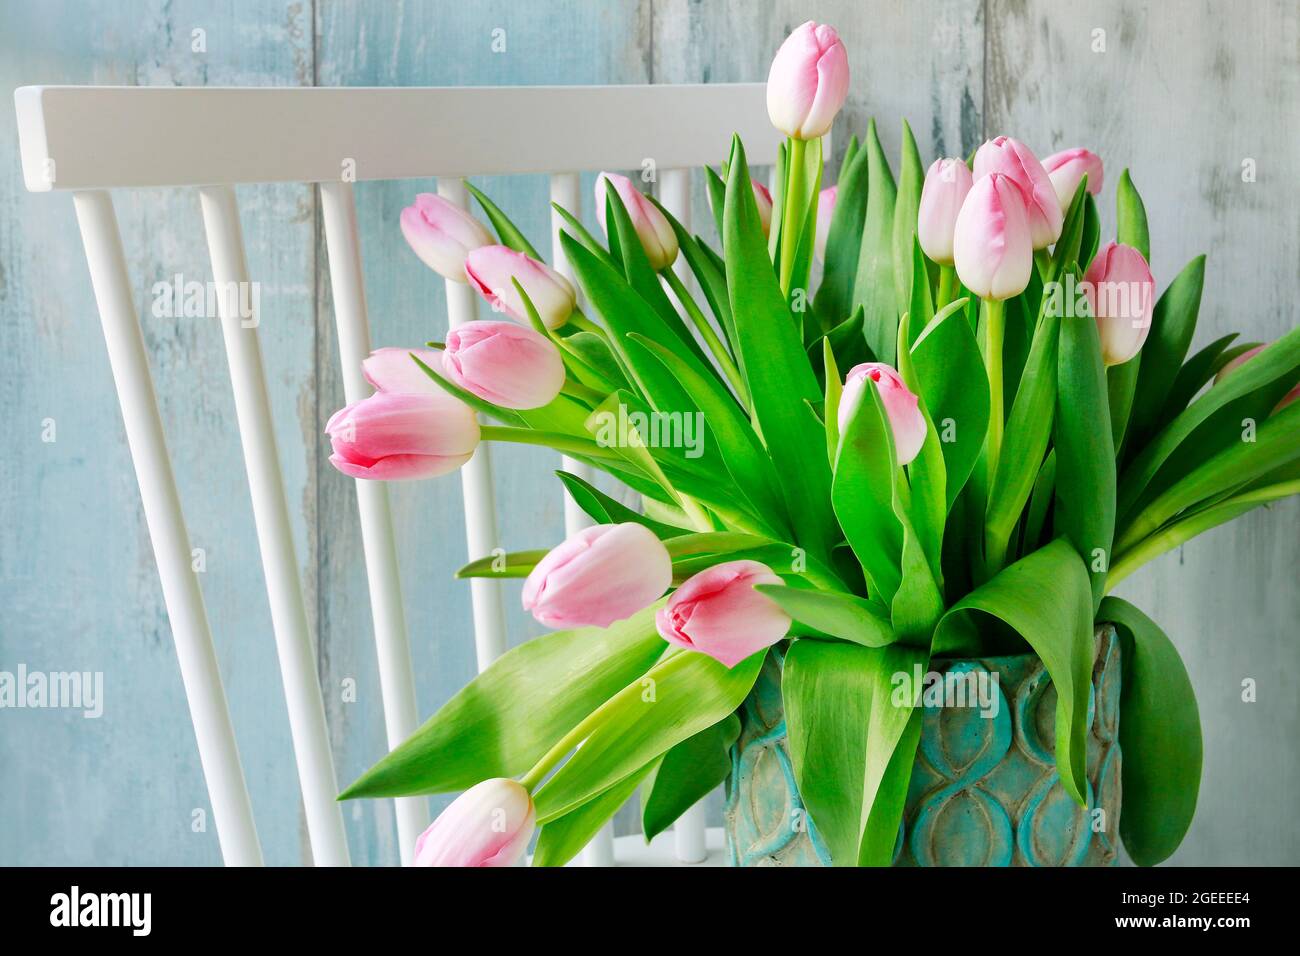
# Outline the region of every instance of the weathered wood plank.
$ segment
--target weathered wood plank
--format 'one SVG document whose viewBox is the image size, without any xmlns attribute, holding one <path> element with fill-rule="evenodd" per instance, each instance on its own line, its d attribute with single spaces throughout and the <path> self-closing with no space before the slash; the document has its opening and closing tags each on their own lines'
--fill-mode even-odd
<svg viewBox="0 0 1300 956">
<path fill-rule="evenodd" d="M 1114 185 L 1126 165 L 1143 196 L 1150 218 L 1153 274 L 1162 288 L 1193 255 L 1208 252 L 1206 284 L 1194 349 L 1232 330 L 1251 340 L 1269 341 L 1295 325 L 1293 298 L 1300 272 L 1300 201 L 1291 174 L 1300 140 L 1293 119 L 1300 107 L 1296 54 L 1300 39 L 1296 5 L 1282 0 L 1241 5 L 1140 3 L 1125 0 L 1070 6 L 1035 0 L 990 0 L 985 128 L 989 135 L 1006 132 L 1024 140 L 1042 156 L 1078 144 L 1098 152 L 1106 164 L 1103 242 L 1114 235 Z M 1298 699 L 1293 685 L 1277 676 L 1294 662 L 1300 601 L 1294 570 L 1300 560 L 1300 502 L 1291 500 L 1214 531 L 1137 574 L 1119 590 L 1161 623 L 1184 656 L 1199 699 L 1205 742 L 1205 767 L 1197 817 L 1173 862 L 1184 864 L 1294 864 L 1300 856 L 1300 832 L 1269 822 L 1289 818 L 1300 779 L 1300 761 L 1294 743 Z M 1258 703 L 1242 702 L 1242 681 L 1258 681 Z M 1255 182 L 1242 180 L 1247 159 L 1255 163 Z"/>
<path fill-rule="evenodd" d="M 0 632 L 0 667 L 104 672 L 105 714 L 94 721 L 66 711 L 4 711 L 0 758 L 8 785 L 0 789 L 0 817 L 15 824 L 0 828 L 0 860 L 12 864 L 213 864 L 221 862 L 160 588 L 69 197 L 27 194 L 12 162 L 0 169 L 0 287 L 6 348 L 0 351 L 0 395 L 17 449 L 5 456 L 0 491 L 0 575 L 7 614 Z M 119 194 L 117 208 L 176 474 L 194 545 L 205 550 L 206 570 L 201 579 L 267 862 L 290 865 L 308 859 L 287 720 L 218 318 L 155 317 L 151 310 L 154 282 L 211 278 L 195 191 L 142 191 Z M 290 84 L 311 82 L 311 28 L 302 3 L 267 0 L 214 7 L 200 2 L 91 5 L 59 2 L 5 6 L 0 64 L 6 88 L 37 82 L 120 84 Z M 309 588 L 315 590 L 305 516 L 311 514 L 307 466 L 317 443 L 314 418 L 294 415 L 313 388 L 312 227 L 305 187 L 240 190 L 251 275 L 261 284 L 262 340 L 290 502 L 303 505 L 293 527 Z M 13 122 L 0 124 L 0 153 L 17 156 Z M 208 814 L 205 832 L 191 832 L 194 810 Z M 44 420 L 52 420 L 57 441 L 41 442 Z M 194 29 L 204 30 L 205 53 L 192 50 Z"/>
</svg>

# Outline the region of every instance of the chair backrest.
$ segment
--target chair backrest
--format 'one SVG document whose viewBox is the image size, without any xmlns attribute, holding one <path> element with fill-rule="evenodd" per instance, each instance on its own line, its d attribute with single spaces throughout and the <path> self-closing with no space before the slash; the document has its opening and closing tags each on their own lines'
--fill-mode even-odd
<svg viewBox="0 0 1300 956">
<path fill-rule="evenodd" d="M 260 865 L 262 857 L 162 426 L 110 190 L 125 187 L 197 187 L 216 288 L 244 288 L 249 279 L 234 184 L 283 182 L 319 183 L 345 395 L 350 404 L 370 393 L 360 367 L 371 345 L 352 181 L 437 177 L 439 193 L 464 207 L 468 198 L 461 177 L 494 174 L 550 173 L 551 199 L 578 215 L 580 172 L 656 166 L 660 201 L 690 226 L 690 169 L 725 155 L 729 134 L 739 132 L 755 165 L 773 163 L 780 139 L 767 120 L 762 83 L 664 86 L 434 88 L 268 88 L 22 87 L 15 92 L 23 172 L 28 190 L 72 192 L 221 846 L 227 865 Z M 235 296 L 217 296 L 312 851 L 317 866 L 349 863 L 321 692 L 297 566 L 257 331 Z M 356 481 L 388 743 L 394 747 L 417 729 L 418 716 L 387 490 L 381 482 Z M 497 545 L 489 456 L 484 446 L 462 471 L 469 559 L 487 556 Z M 499 582 L 476 578 L 471 593 L 479 669 L 484 668 L 507 647 Z M 404 863 L 428 820 L 427 800 L 398 798 L 396 819 Z M 453 325 L 474 319 L 478 303 L 468 286 L 447 282 L 448 311 Z M 552 254 L 558 269 L 568 272 L 557 240 L 562 219 L 552 214 Z M 580 528 L 584 516 L 566 501 L 567 530 Z"/>
</svg>

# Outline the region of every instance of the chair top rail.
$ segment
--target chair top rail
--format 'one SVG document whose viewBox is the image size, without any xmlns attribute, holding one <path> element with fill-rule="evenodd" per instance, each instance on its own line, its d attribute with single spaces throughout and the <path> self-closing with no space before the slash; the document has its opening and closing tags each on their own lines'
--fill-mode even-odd
<svg viewBox="0 0 1300 956">
<path fill-rule="evenodd" d="M 768 122 L 763 83 L 670 85 L 381 88 L 224 88 L 29 86 L 14 91 L 24 179 L 30 191 L 284 182 L 368 181 L 430 177 L 634 169 L 652 161 L 658 170 L 725 161 L 732 131 L 742 136 L 752 164 L 772 164 L 782 137 Z"/>
</svg>

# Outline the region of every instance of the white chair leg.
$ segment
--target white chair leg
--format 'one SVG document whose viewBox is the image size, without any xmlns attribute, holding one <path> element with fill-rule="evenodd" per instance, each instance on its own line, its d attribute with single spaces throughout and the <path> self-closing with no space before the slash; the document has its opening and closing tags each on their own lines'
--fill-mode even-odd
<svg viewBox="0 0 1300 956">
<path fill-rule="evenodd" d="M 230 186 L 202 187 L 199 191 L 223 330 L 261 555 L 313 858 L 317 866 L 348 866 L 350 862 L 323 702 L 292 537 L 257 330 L 260 315 L 243 316 L 241 306 L 252 304 L 247 263 L 235 193 Z"/>
<path fill-rule="evenodd" d="M 192 566 L 191 549 L 162 427 L 112 201 L 107 191 L 74 192 L 74 202 L 100 317 L 156 561 L 224 862 L 231 866 L 259 866 L 263 860 L 201 593 Z"/>
<path fill-rule="evenodd" d="M 555 173 L 550 178 L 550 200 L 575 216 L 580 215 L 580 177 L 578 173 Z M 615 861 L 613 825 L 608 823 L 601 828 L 582 852 L 581 861 L 584 866 L 613 866 Z M 573 271 L 564 254 L 560 239 L 564 221 L 553 209 L 551 214 L 552 234 L 552 255 L 554 267 L 577 285 Z M 590 518 L 571 497 L 565 494 L 564 499 L 566 537 L 593 524 Z M 594 481 L 595 471 L 591 466 L 562 456 L 562 469 L 588 482 Z"/>
<path fill-rule="evenodd" d="M 381 481 L 356 480 L 356 487 L 379 668 L 388 746 L 393 749 L 406 740 L 418 727 L 418 714 L 409 643 L 402 601 L 396 548 L 387 485 Z M 344 182 L 320 183 L 320 187 L 345 396 L 350 404 L 371 394 L 360 365 L 371 349 L 352 184 Z M 422 796 L 396 798 L 395 805 L 402 865 L 411 864 L 416 840 L 429 823 L 428 801 Z"/>
<path fill-rule="evenodd" d="M 482 444 L 461 471 L 468 556 L 471 561 L 489 556 L 499 544 L 495 508 L 491 461 L 488 445 Z M 501 582 L 487 578 L 473 578 L 470 584 L 478 670 L 483 671 L 507 649 L 506 632 Z M 467 284 L 446 279 L 447 308 L 451 326 L 455 327 L 475 320 L 477 316 L 477 295 Z M 468 192 L 460 179 L 439 179 L 437 187 L 439 195 L 462 208 L 468 208 Z"/>
<path fill-rule="evenodd" d="M 674 836 L 677 859 L 687 863 L 698 863 L 707 858 L 706 839 L 706 820 L 702 801 L 682 815 L 674 825 Z M 689 230 L 691 225 L 690 169 L 670 169 L 661 171 L 660 198 L 666 208 Z M 688 289 L 692 289 L 693 277 L 684 256 L 680 255 L 672 267 Z"/>
</svg>

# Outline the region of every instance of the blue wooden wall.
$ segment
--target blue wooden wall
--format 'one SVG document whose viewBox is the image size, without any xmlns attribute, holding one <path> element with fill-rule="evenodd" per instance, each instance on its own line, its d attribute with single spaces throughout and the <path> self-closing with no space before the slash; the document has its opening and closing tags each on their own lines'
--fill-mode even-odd
<svg viewBox="0 0 1300 956">
<path fill-rule="evenodd" d="M 1300 197 L 1293 184 L 1300 28 L 1289 0 L 1232 6 L 1107 0 L 1077 10 L 1043 0 L 817 0 L 566 0 L 364 3 L 341 0 L 158 0 L 107 4 L 49 0 L 0 5 L 0 87 L 47 83 L 174 85 L 474 85 L 761 80 L 783 34 L 809 16 L 837 25 L 849 48 L 855 83 L 839 130 L 861 130 L 874 114 L 893 153 L 902 116 L 910 119 L 924 155 L 963 154 L 987 135 L 1014 131 L 1042 154 L 1084 144 L 1105 156 L 1110 184 L 1128 164 L 1152 214 L 1153 268 L 1162 285 L 1196 252 L 1210 252 L 1199 344 L 1235 328 L 1266 341 L 1296 323 L 1292 300 L 1300 273 Z M 0 863 L 214 864 L 220 861 L 183 692 L 69 197 L 27 194 L 22 187 L 12 113 L 6 108 L 0 138 L 0 400 L 8 437 L 0 462 L 0 669 L 103 671 L 106 709 L 98 720 L 61 710 L 0 710 Z M 203 281 L 209 273 L 196 193 L 135 190 L 116 200 L 189 528 L 207 563 L 201 578 L 267 861 L 287 865 L 310 859 L 219 328 L 214 319 L 158 319 L 147 313 L 151 285 L 178 272 Z M 1121 590 L 1162 621 L 1185 653 L 1201 703 L 1207 741 L 1202 805 L 1178 863 L 1300 863 L 1300 832 L 1289 820 L 1300 779 L 1300 697 L 1287 675 L 1296 664 L 1300 507 L 1292 501 L 1214 532 L 1134 578 Z M 349 781 L 384 751 L 384 734 L 352 482 L 331 469 L 321 427 L 342 400 L 323 241 L 313 189 L 292 185 L 239 190 L 252 275 L 262 284 L 262 341 L 340 779 Z M 450 577 L 465 555 L 459 484 L 454 478 L 395 487 L 393 495 L 422 714 L 432 712 L 474 673 L 467 588 Z M 446 331 L 441 280 L 415 262 L 395 226 L 400 208 L 431 183 L 360 184 L 357 195 L 375 344 L 418 343 Z M 562 506 L 548 451 L 493 448 L 504 546 L 538 547 L 562 536 Z M 349 840 L 357 863 L 396 861 L 394 822 L 384 801 L 348 805 Z M 548 235 L 544 179 L 483 182 L 542 248 Z M 512 642 L 539 631 L 518 609 L 518 585 L 506 590 Z M 1241 682 L 1258 681 L 1258 702 L 1242 702 Z M 192 30 L 205 30 L 207 52 L 191 52 Z M 1242 182 L 1241 162 L 1255 160 L 1257 181 Z M 344 682 L 355 681 L 359 699 L 345 702 Z"/>
</svg>

